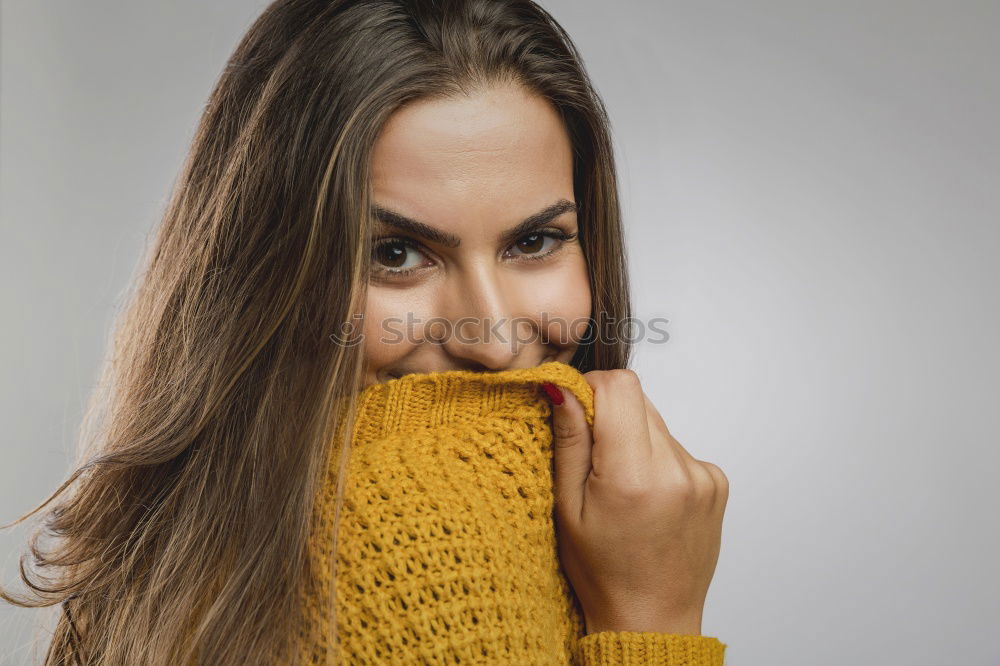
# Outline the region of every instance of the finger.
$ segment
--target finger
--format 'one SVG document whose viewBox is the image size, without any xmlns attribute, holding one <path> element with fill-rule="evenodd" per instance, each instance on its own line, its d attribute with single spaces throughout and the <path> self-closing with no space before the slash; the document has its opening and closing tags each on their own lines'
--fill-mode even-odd
<svg viewBox="0 0 1000 666">
<path fill-rule="evenodd" d="M 592 473 L 595 479 L 610 479 L 640 486 L 651 467 L 652 450 L 641 385 L 637 374 L 632 370 L 620 369 L 605 371 L 592 371 L 583 374 L 594 390 L 594 419 L 592 461 Z"/>
<path fill-rule="evenodd" d="M 675 462 L 684 467 L 689 479 L 705 490 L 706 494 L 711 496 L 714 505 L 724 508 L 728 499 L 728 480 L 720 468 L 712 463 L 694 458 L 670 433 L 662 416 L 644 392 L 650 431 L 655 446 L 670 449 L 673 453 Z"/>
<path fill-rule="evenodd" d="M 557 390 L 563 397 L 562 405 L 552 401 L 553 462 L 554 466 L 554 499 L 557 510 L 568 519 L 579 519 L 581 514 L 586 481 L 591 471 L 593 436 L 583 408 L 571 390 Z"/>
<path fill-rule="evenodd" d="M 656 446 L 668 447 L 677 456 L 679 461 L 689 464 L 695 460 L 689 453 L 671 434 L 662 416 L 645 393 L 643 393 L 644 402 L 651 438 Z"/>
</svg>

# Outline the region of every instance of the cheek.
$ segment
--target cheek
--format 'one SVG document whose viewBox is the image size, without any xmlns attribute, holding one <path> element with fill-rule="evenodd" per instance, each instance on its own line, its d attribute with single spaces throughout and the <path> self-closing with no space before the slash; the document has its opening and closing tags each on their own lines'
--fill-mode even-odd
<svg viewBox="0 0 1000 666">
<path fill-rule="evenodd" d="M 364 355 L 366 363 L 371 367 L 376 369 L 392 363 L 404 357 L 417 343 L 418 330 L 412 326 L 408 327 L 407 322 L 413 318 L 424 318 L 418 299 L 414 299 L 411 291 L 369 288 L 364 320 Z"/>
<path fill-rule="evenodd" d="M 536 317 L 540 317 L 544 312 L 544 319 L 539 319 L 539 325 L 548 332 L 549 339 L 556 342 L 564 339 L 567 333 L 578 340 L 585 334 L 591 313 L 592 305 L 588 272 L 585 261 L 581 254 L 553 269 L 531 279 L 530 285 L 524 285 L 521 291 L 527 299 L 523 305 Z"/>
</svg>

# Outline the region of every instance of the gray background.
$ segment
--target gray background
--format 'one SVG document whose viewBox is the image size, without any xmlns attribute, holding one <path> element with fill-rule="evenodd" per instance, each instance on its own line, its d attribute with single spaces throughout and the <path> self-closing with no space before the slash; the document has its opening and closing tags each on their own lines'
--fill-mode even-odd
<svg viewBox="0 0 1000 666">
<path fill-rule="evenodd" d="M 997 2 L 889 1 L 618 2 L 551 0 L 544 2 L 576 40 L 614 121 L 638 315 L 669 318 L 670 342 L 640 345 L 634 366 L 676 437 L 695 457 L 720 464 L 732 483 L 721 556 L 707 603 L 702 632 L 726 641 L 732 665 L 998 664 L 1000 651 L 993 632 L 1000 622 L 1000 537 L 993 480 L 997 473 L 998 280 L 994 260 L 1000 250 L 1000 6 Z M 2 6 L 2 93 L 0 99 L 2 266 L 0 522 L 9 522 L 47 496 L 68 472 L 82 406 L 95 378 L 110 320 L 148 234 L 157 222 L 213 82 L 242 33 L 266 3 L 246 0 L 164 2 L 4 0 Z M 0 663 L 28 664 L 34 612 L 0 605 Z M 4 582 L 14 583 L 25 529 L 0 531 Z"/>
</svg>

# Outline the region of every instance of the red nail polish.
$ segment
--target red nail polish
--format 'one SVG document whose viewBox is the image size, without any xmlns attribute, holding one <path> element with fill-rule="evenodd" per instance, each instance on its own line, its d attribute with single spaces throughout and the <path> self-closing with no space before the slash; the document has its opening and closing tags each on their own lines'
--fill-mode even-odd
<svg viewBox="0 0 1000 666">
<path fill-rule="evenodd" d="M 560 389 L 553 384 L 548 382 L 543 382 L 541 387 L 545 392 L 550 400 L 556 405 L 561 405 L 564 401 L 564 397 Z"/>
</svg>

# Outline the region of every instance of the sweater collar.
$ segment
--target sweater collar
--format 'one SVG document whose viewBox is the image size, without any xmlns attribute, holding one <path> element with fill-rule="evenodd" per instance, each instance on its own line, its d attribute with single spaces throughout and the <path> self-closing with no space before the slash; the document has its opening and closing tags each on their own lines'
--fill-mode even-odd
<svg viewBox="0 0 1000 666">
<path fill-rule="evenodd" d="M 490 415 L 504 414 L 549 416 L 552 407 L 537 386 L 543 382 L 550 382 L 565 392 L 571 391 L 583 407 L 589 424 L 593 424 L 593 390 L 582 374 L 576 368 L 559 361 L 550 361 L 534 367 L 493 372 L 451 371 L 428 373 L 414 373 L 366 387 L 358 394 L 355 407 L 354 442 L 359 443 L 399 432 L 471 423 Z"/>
</svg>

